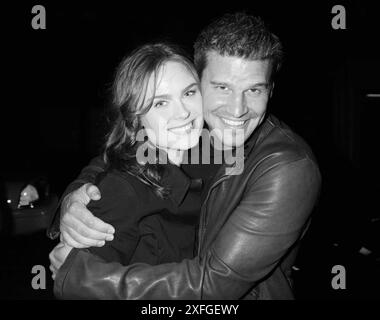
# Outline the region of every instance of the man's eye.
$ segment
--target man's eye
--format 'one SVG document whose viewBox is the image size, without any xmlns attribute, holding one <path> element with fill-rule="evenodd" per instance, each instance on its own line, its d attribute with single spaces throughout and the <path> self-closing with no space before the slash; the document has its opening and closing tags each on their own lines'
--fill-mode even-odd
<svg viewBox="0 0 380 320">
<path fill-rule="evenodd" d="M 249 89 L 249 93 L 256 96 L 261 94 L 262 91 L 261 90 L 256 88 L 251 88 L 253 89 Z"/>
<path fill-rule="evenodd" d="M 216 85 L 216 88 L 222 91 L 227 91 L 228 89 L 228 87 L 222 85 L 218 85 L 217 87 Z"/>
<path fill-rule="evenodd" d="M 155 103 L 154 106 L 155 107 L 159 108 L 160 107 L 164 106 L 168 103 L 165 101 L 159 101 Z"/>
</svg>

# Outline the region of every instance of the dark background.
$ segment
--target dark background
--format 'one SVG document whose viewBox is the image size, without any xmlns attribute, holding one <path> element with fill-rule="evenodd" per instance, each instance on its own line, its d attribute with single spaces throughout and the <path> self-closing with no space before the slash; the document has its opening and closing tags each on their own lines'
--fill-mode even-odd
<svg viewBox="0 0 380 320">
<path fill-rule="evenodd" d="M 0 168 L 2 172 L 28 172 L 41 171 L 47 174 L 55 191 L 60 193 L 98 151 L 103 139 L 105 128 L 104 111 L 107 105 L 114 71 L 121 58 L 137 45 L 156 40 L 168 40 L 181 44 L 192 54 L 192 45 L 199 31 L 213 19 L 227 12 L 244 11 L 262 16 L 284 44 L 286 55 L 270 106 L 274 114 L 289 125 L 311 145 L 320 164 L 323 180 L 321 198 L 311 227 L 299 256 L 296 284 L 297 297 L 301 299 L 331 299 L 378 298 L 379 262 L 356 253 L 365 242 L 372 246 L 380 241 L 369 234 L 367 221 L 379 214 L 370 206 L 376 197 L 375 189 L 362 179 L 362 170 L 375 181 L 374 160 L 366 160 L 364 169 L 361 155 L 372 153 L 377 145 L 370 142 L 368 147 L 361 142 L 369 140 L 376 125 L 379 98 L 367 98 L 366 93 L 380 93 L 379 9 L 362 1 L 296 2 L 250 1 L 225 5 L 220 2 L 206 2 L 200 3 L 179 1 L 162 5 L 127 1 L 122 5 L 105 2 L 99 4 L 37 1 L 3 10 L 4 34 L 2 51 L 7 55 L 3 62 L 3 101 L 0 114 L 1 146 Z M 54 244 L 42 234 L 14 238 L 6 247 L 2 264 L 3 298 L 17 298 L 28 299 L 51 298 L 51 280 L 48 290 L 33 291 L 30 286 L 31 269 L 34 264 L 48 265 L 47 254 Z M 337 264 L 345 265 L 347 274 L 347 290 L 333 290 L 331 286 L 331 268 Z M 33 30 L 31 26 L 31 8 L 37 3 L 45 6 L 47 19 L 46 30 Z M 331 27 L 332 7 L 336 4 L 345 5 L 347 30 L 335 30 Z"/>
</svg>

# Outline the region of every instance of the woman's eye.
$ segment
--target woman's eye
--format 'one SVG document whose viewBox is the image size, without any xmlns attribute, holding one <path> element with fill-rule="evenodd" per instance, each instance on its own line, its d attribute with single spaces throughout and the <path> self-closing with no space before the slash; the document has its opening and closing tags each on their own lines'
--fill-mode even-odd
<svg viewBox="0 0 380 320">
<path fill-rule="evenodd" d="M 196 91 L 197 90 L 190 90 L 186 92 L 185 95 L 186 96 L 191 96 L 195 95 Z"/>
<path fill-rule="evenodd" d="M 155 103 L 154 106 L 155 107 L 160 107 L 165 106 L 167 102 L 165 101 L 159 101 Z"/>
</svg>

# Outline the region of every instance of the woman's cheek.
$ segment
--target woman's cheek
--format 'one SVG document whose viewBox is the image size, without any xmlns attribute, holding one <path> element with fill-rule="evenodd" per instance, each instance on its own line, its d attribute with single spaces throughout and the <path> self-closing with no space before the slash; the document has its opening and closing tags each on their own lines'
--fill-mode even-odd
<svg viewBox="0 0 380 320">
<path fill-rule="evenodd" d="M 203 104 L 202 97 L 200 94 L 195 100 L 196 110 L 197 108 L 198 112 L 202 112 L 203 110 Z"/>
</svg>

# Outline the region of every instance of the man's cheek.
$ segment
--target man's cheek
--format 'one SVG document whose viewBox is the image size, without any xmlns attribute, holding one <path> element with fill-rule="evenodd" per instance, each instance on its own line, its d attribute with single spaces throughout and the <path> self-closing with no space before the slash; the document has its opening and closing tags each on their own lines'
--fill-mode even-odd
<svg viewBox="0 0 380 320">
<path fill-rule="evenodd" d="M 204 119 L 209 126 L 214 126 L 215 121 L 216 119 L 215 120 L 215 115 L 213 115 L 208 111 L 204 113 Z"/>
<path fill-rule="evenodd" d="M 205 109 L 212 110 L 216 108 L 219 103 L 220 99 L 217 95 L 208 93 L 206 93 L 203 97 L 203 108 Z"/>
</svg>

